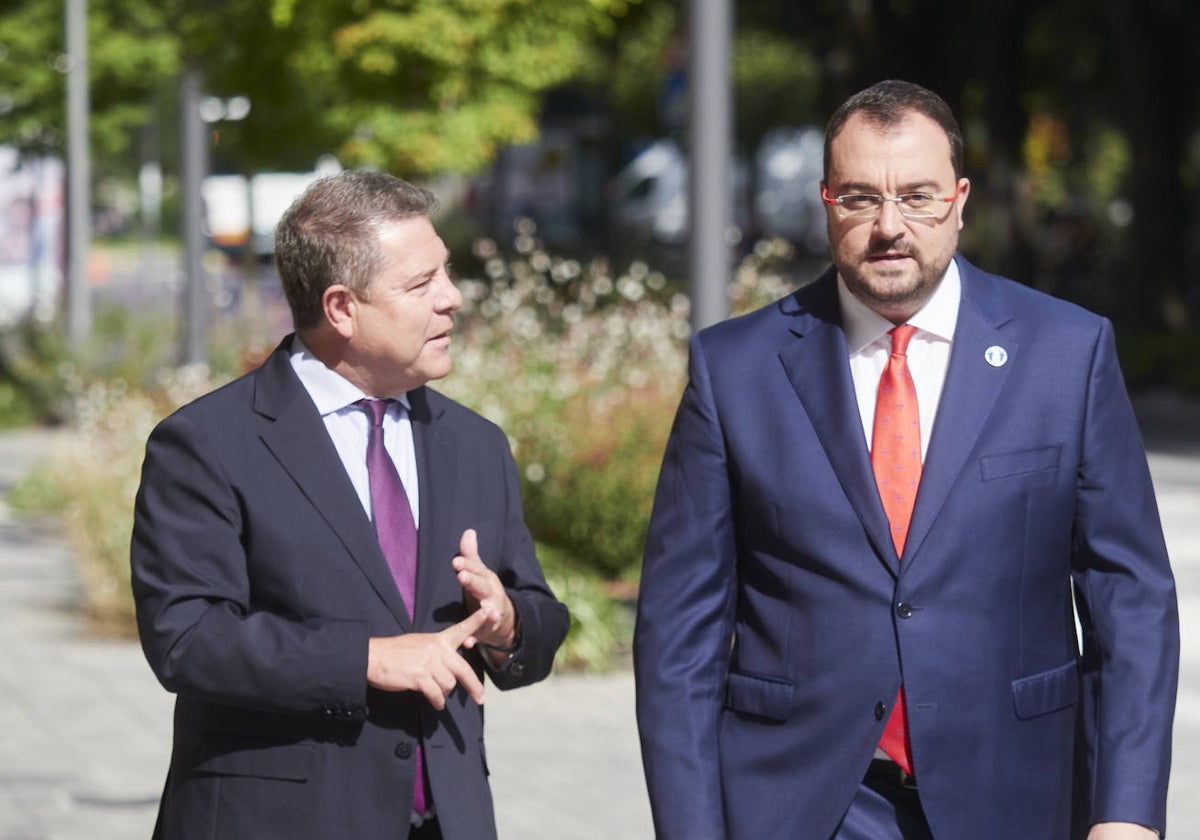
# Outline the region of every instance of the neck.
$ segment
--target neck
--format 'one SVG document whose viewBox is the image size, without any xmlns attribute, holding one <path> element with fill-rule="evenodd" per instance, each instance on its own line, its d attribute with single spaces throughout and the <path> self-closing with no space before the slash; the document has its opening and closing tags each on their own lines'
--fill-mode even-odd
<svg viewBox="0 0 1200 840">
<path fill-rule="evenodd" d="M 299 337 L 311 354 L 332 371 L 341 376 L 371 398 L 387 398 L 394 395 L 384 393 L 367 377 L 362 376 L 358 367 L 353 364 L 349 356 L 349 345 L 336 331 L 316 327 L 297 331 Z"/>
</svg>

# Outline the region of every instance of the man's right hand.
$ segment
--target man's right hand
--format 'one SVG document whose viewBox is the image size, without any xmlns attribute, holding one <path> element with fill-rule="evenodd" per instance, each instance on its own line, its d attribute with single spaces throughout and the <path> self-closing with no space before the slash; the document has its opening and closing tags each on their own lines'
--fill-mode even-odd
<svg viewBox="0 0 1200 840">
<path fill-rule="evenodd" d="M 481 608 L 462 621 L 437 633 L 412 633 L 389 637 L 376 637 L 369 640 L 367 681 L 373 687 L 387 691 L 418 691 L 424 694 L 434 708 L 440 710 L 445 707 L 446 697 L 461 683 L 476 703 L 482 705 L 484 697 L 483 685 L 472 667 L 459 652 L 460 648 L 471 649 L 476 643 L 475 634 L 485 623 L 499 619 L 488 610 Z"/>
</svg>

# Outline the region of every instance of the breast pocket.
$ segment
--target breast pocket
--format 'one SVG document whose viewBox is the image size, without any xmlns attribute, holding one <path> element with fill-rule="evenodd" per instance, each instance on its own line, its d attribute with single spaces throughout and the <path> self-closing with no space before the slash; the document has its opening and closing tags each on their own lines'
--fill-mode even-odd
<svg viewBox="0 0 1200 840">
<path fill-rule="evenodd" d="M 1053 470 L 1059 468 L 1062 445 L 1051 446 L 981 457 L 980 464 L 983 481 L 991 481 L 1008 477 Z"/>
</svg>

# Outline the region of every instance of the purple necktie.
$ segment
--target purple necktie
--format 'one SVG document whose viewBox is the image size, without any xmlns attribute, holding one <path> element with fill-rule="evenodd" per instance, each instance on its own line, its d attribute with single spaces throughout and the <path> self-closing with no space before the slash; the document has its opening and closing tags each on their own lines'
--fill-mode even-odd
<svg viewBox="0 0 1200 840">
<path fill-rule="evenodd" d="M 390 401 L 363 399 L 357 403 L 369 413 L 370 425 L 366 457 L 373 520 L 379 543 L 411 619 L 414 615 L 417 562 L 417 532 L 407 494 L 394 463 L 384 445 L 383 421 Z M 427 808 L 422 745 L 418 739 L 416 752 L 413 809 L 417 814 L 425 815 Z"/>
</svg>

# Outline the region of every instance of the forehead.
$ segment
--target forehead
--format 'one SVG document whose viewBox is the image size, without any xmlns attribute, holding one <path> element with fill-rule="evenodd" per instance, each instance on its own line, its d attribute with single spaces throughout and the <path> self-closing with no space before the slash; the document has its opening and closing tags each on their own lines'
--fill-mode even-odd
<svg viewBox="0 0 1200 840">
<path fill-rule="evenodd" d="M 919 113 L 909 112 L 898 122 L 885 126 L 859 113 L 849 118 L 830 144 L 829 184 L 897 185 L 901 186 L 922 183 L 942 183 L 945 187 L 955 182 L 949 140 L 944 131 L 935 121 Z"/>
<path fill-rule="evenodd" d="M 378 227 L 378 240 L 383 260 L 383 271 L 388 274 L 396 273 L 407 276 L 419 275 L 438 269 L 447 262 L 449 254 L 443 242 L 428 219 L 423 217 L 416 217 L 406 219 L 383 222 Z"/>
</svg>

